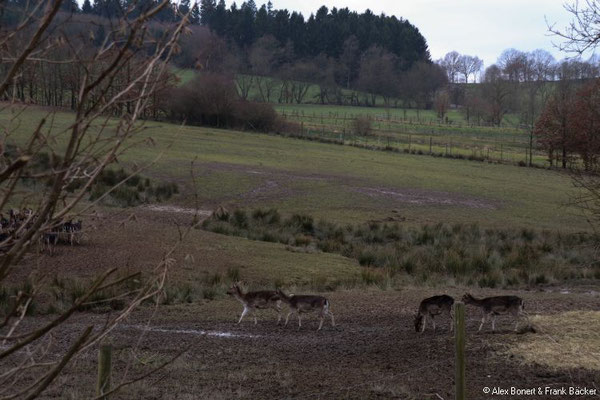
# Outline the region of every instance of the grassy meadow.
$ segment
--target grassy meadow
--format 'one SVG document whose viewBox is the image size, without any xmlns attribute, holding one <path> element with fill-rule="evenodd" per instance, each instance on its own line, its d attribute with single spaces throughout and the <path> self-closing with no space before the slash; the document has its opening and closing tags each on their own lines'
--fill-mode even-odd
<svg viewBox="0 0 600 400">
<path fill-rule="evenodd" d="M 518 127 L 518 121 L 514 115 L 505 116 L 505 124 L 499 127 L 491 126 L 481 126 L 467 121 L 462 113 L 452 108 L 447 115 L 447 120 L 441 121 L 434 110 L 424 110 L 376 107 L 356 107 L 306 104 L 284 105 L 279 104 L 274 106 L 282 117 L 289 121 L 301 124 L 305 136 L 309 137 L 335 139 L 349 144 L 356 143 L 403 151 L 467 157 L 511 163 L 526 162 L 529 143 L 529 133 Z M 360 117 L 369 117 L 372 126 L 371 134 L 367 136 L 356 134 L 353 127 L 355 119 Z M 547 154 L 534 148 L 532 160 L 537 165 L 548 166 Z"/>
<path fill-rule="evenodd" d="M 586 221 L 567 205 L 572 189 L 569 176 L 556 171 L 398 153 L 376 151 L 261 134 L 194 127 L 182 127 L 165 123 L 147 122 L 136 140 L 140 141 L 118 160 L 124 165 L 148 163 L 159 151 L 164 153 L 144 174 L 177 182 L 184 192 L 176 201 L 190 207 L 194 201 L 190 166 L 194 160 L 194 177 L 200 205 L 209 208 L 223 203 L 231 208 L 248 207 L 274 207 L 285 213 L 305 213 L 317 218 L 326 217 L 333 222 L 345 223 L 394 218 L 409 224 L 446 222 L 479 223 L 483 226 L 579 231 L 587 229 Z M 36 120 L 46 115 L 45 110 L 29 109 L 14 121 L 8 111 L 0 112 L 0 125 L 15 127 L 17 133 L 8 140 L 18 142 L 25 139 L 24 134 L 31 131 Z M 58 112 L 53 119 L 53 129 L 64 129 L 72 118 L 71 114 Z M 152 144 L 142 139 L 153 138 Z"/>
<path fill-rule="evenodd" d="M 260 78 L 277 81 L 270 99 L 277 112 L 286 120 L 300 124 L 302 128 L 302 135 L 311 138 L 320 138 L 342 141 L 347 144 L 358 144 L 418 153 L 460 156 L 511 163 L 526 162 L 528 158 L 529 132 L 519 127 L 519 116 L 512 114 L 505 115 L 501 126 L 483 126 L 467 120 L 465 115 L 456 109 L 449 109 L 443 120 L 439 118 L 435 110 L 406 109 L 393 107 L 385 107 L 382 96 L 377 96 L 376 107 L 361 107 L 319 104 L 318 93 L 318 85 L 311 84 L 302 103 L 277 103 L 281 84 L 274 78 Z M 369 117 L 372 122 L 372 130 L 369 136 L 356 135 L 353 128 L 354 119 L 358 117 Z M 547 154 L 534 148 L 531 160 L 537 165 L 548 166 Z M 196 73 L 192 70 L 176 70 L 176 74 L 183 84 L 192 79 Z M 249 100 L 262 101 L 254 81 L 248 95 Z M 343 94 L 348 95 L 350 91 L 342 89 Z"/>
<path fill-rule="evenodd" d="M 319 378 L 330 372 L 329 382 L 337 378 L 339 360 L 358 366 L 355 378 L 367 382 L 386 376 L 398 381 L 390 365 L 416 370 L 426 362 L 448 358 L 447 373 L 414 377 L 421 381 L 401 393 L 422 393 L 422 388 L 447 376 L 446 386 L 452 388 L 454 346 L 451 335 L 429 331 L 422 336 L 415 335 L 412 318 L 421 298 L 444 292 L 457 298 L 468 290 L 476 295 L 517 294 L 525 298 L 532 322 L 541 335 L 525 335 L 476 333 L 481 313 L 468 310 L 469 358 L 479 363 L 469 366 L 470 380 L 477 389 L 490 382 L 479 372 L 493 365 L 485 375 L 498 375 L 498 382 L 515 382 L 518 377 L 497 374 L 518 369 L 528 385 L 558 368 L 576 371 L 595 374 L 598 368 L 594 346 L 597 314 L 586 310 L 597 306 L 598 298 L 590 293 L 562 294 L 555 287 L 583 290 L 595 286 L 600 274 L 587 221 L 567 204 L 573 190 L 570 177 L 562 171 L 367 149 L 265 134 L 147 122 L 111 169 L 131 169 L 136 165 L 152 164 L 141 174 L 159 182 L 177 183 L 180 192 L 157 206 L 171 207 L 171 212 L 145 206 L 129 208 L 100 206 L 101 217 L 84 221 L 85 227 L 95 225 L 81 245 L 59 247 L 57 253 L 43 260 L 51 284 L 33 304 L 30 317 L 34 324 L 70 308 L 97 273 L 115 265 L 123 276 L 135 271 L 145 277 L 179 234 L 192 220 L 192 209 L 197 206 L 207 214 L 221 205 L 232 212 L 228 219 L 208 218 L 184 240 L 172 257 L 175 261 L 161 294 L 139 307 L 111 337 L 124 350 L 137 338 L 138 327 L 152 322 L 156 328 L 145 333 L 145 357 L 152 360 L 168 359 L 180 345 L 191 349 L 181 359 L 164 369 L 160 384 L 131 386 L 121 393 L 122 398 L 168 397 L 195 398 L 260 398 L 272 396 L 273 377 L 289 365 L 301 365 L 310 349 Z M 241 280 L 247 290 L 283 288 L 289 293 L 322 293 L 331 301 L 338 327 L 327 326 L 317 334 L 312 331 L 318 324 L 314 316 L 305 318 L 302 329 L 276 327 L 274 312 L 261 312 L 256 326 L 250 317 L 236 325 L 242 307 L 225 293 L 232 283 Z M 10 144 L 23 144 L 41 117 L 52 116 L 52 132 L 66 131 L 74 116 L 68 113 L 29 108 L 16 115 L 5 109 L 0 112 L 0 129 L 13 132 L 6 141 Z M 95 352 L 68 372 L 72 398 L 86 397 L 94 387 L 97 358 Z M 124 306 L 111 290 L 103 291 L 77 313 L 75 325 L 91 319 L 99 321 Z M 314 390 L 313 376 L 296 388 L 306 369 L 291 373 L 289 388 L 281 390 L 281 398 Z M 0 313 L 8 311 L 18 291 L 29 289 L 9 282 L 8 288 L 0 288 Z M 230 370 L 239 364 L 239 390 L 223 385 L 237 379 Z M 370 376 L 364 377 L 365 361 L 383 369 Z M 213 337 L 195 332 L 232 332 L 232 338 Z M 115 352 L 115 366 L 120 369 L 126 358 L 123 352 Z M 51 143 L 56 150 L 65 145 L 62 133 Z M 584 329 L 564 331 L 565 324 L 583 324 Z M 355 352 L 369 342 L 378 348 Z M 264 360 L 268 355 L 268 371 L 254 359 Z M 370 398 L 372 391 L 365 391 L 356 398 Z M 578 349 L 586 351 L 585 357 L 575 358 Z M 248 390 L 248 382 L 257 382 L 257 389 Z M 389 361 L 372 358 L 374 354 L 389 357 Z M 290 355 L 299 357 L 297 363 L 288 362 Z M 183 378 L 197 386 L 181 385 Z M 556 345 L 548 347 L 548 334 Z M 22 265 L 24 275 L 32 265 Z M 65 333 L 77 332 L 73 324 Z M 65 396 L 60 387 L 55 397 Z"/>
</svg>

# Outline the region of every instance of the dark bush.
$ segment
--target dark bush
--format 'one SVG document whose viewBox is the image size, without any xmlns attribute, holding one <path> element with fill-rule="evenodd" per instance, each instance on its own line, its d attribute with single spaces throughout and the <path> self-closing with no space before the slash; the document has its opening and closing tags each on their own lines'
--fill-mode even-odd
<svg viewBox="0 0 600 400">
<path fill-rule="evenodd" d="M 232 221 L 233 221 L 233 225 L 239 228 L 247 228 L 248 226 L 248 217 L 247 213 L 243 210 L 234 210 Z"/>
<path fill-rule="evenodd" d="M 280 216 L 279 212 L 275 209 L 272 208 L 267 210 L 260 209 L 256 209 L 252 214 L 252 218 L 263 223 L 270 224 L 275 224 L 280 222 Z"/>
<path fill-rule="evenodd" d="M 372 129 L 372 120 L 370 116 L 361 115 L 357 117 L 352 121 L 352 131 L 354 135 L 361 136 L 370 136 Z"/>
<path fill-rule="evenodd" d="M 294 214 L 293 216 L 286 220 L 285 225 L 292 227 L 300 228 L 302 232 L 310 234 L 314 232 L 314 227 L 313 218 L 310 216 L 299 214 Z"/>
<path fill-rule="evenodd" d="M 268 132 L 276 130 L 279 122 L 278 116 L 273 107 L 267 104 L 247 102 L 239 96 L 232 76 L 216 73 L 203 73 L 183 86 L 173 89 L 169 95 L 170 101 L 167 105 L 170 120 L 183 121 L 191 125 L 210 126 L 222 128 L 230 128 L 247 129 Z"/>
<path fill-rule="evenodd" d="M 255 103 L 241 100 L 236 103 L 234 113 L 236 126 L 255 131 L 266 132 L 270 132 L 276 130 L 278 122 L 278 116 L 272 105 L 261 103 Z"/>
</svg>

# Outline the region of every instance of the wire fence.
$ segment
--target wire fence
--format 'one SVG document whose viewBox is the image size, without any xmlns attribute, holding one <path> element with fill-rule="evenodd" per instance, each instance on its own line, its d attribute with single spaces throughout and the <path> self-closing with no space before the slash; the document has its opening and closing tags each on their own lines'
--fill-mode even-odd
<svg viewBox="0 0 600 400">
<path fill-rule="evenodd" d="M 344 114 L 333 112 L 318 114 L 295 110 L 291 112 L 282 111 L 281 116 L 286 120 L 299 124 L 299 131 L 295 136 L 311 140 L 353 145 L 359 147 L 377 148 L 414 154 L 425 154 L 455 158 L 464 158 L 473 160 L 547 167 L 553 165 L 555 160 L 550 160 L 547 154 L 536 147 L 535 138 L 531 138 L 524 126 L 494 126 L 471 123 L 446 122 L 438 119 L 416 118 L 409 117 L 400 119 L 382 115 Z M 353 125 L 360 116 L 369 118 L 370 127 L 369 134 L 356 134 Z"/>
</svg>

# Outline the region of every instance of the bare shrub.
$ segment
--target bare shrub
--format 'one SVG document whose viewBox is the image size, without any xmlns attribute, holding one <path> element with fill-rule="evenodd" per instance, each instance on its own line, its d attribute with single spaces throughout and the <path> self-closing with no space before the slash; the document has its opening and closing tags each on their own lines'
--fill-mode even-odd
<svg viewBox="0 0 600 400">
<path fill-rule="evenodd" d="M 370 116 L 361 115 L 355 118 L 352 122 L 352 130 L 355 135 L 360 136 L 370 136 L 372 129 L 372 120 Z"/>
<path fill-rule="evenodd" d="M 144 140 L 137 135 L 144 129 L 141 119 L 154 113 L 155 98 L 170 84 L 168 63 L 185 28 L 187 16 L 179 23 L 167 25 L 158 39 L 151 34 L 151 19 L 171 4 L 166 0 L 153 3 L 137 16 L 127 15 L 115 16 L 101 36 L 87 24 L 80 34 L 69 34 L 70 18 L 58 18 L 62 1 L 22 2 L 23 7 L 14 8 L 12 3 L 0 2 L 0 18 L 6 9 L 18 13 L 12 23 L 0 22 L 0 97 L 7 102 L 0 104 L 0 112 L 7 116 L 0 123 L 3 147 L 0 151 L 0 212 L 7 212 L 9 207 L 31 208 L 20 225 L 0 240 L 0 286 L 16 290 L 14 298 L 9 290 L 9 302 L 3 300 L 6 291 L 0 292 L 0 302 L 9 308 L 0 311 L 0 395 L 4 398 L 35 398 L 43 395 L 70 362 L 99 343 L 138 306 L 154 297 L 162 291 L 169 267 L 173 265 L 172 254 L 181 239 L 177 239 L 134 288 L 127 284 L 138 274 L 129 272 L 119 276 L 117 267 L 110 268 L 89 281 L 53 288 L 42 261 L 34 250 L 41 239 L 68 218 L 77 218 L 92 212 L 94 207 L 111 192 L 127 186 L 124 182 L 139 173 L 152 162 L 134 168 L 129 176 L 104 188 L 95 201 L 85 202 L 90 191 L 104 170 L 128 149 Z M 56 117 L 51 109 L 36 119 L 36 113 L 28 114 L 24 101 L 25 97 L 22 78 L 30 73 L 33 65 L 48 67 L 42 79 L 59 82 L 62 89 L 53 93 L 68 93 L 73 114 L 65 125 L 53 124 Z M 24 323 L 36 304 L 53 289 L 62 292 L 55 297 L 69 300 L 64 308 L 55 308 L 50 318 L 32 323 Z M 90 320 L 86 326 L 65 325 L 74 314 L 99 302 L 113 304 L 116 311 L 101 321 Z M 113 391 L 142 378 L 125 373 L 116 380 Z M 43 190 L 23 191 L 22 177 L 27 177 L 29 184 Z M 66 330 L 72 330 L 75 338 L 69 339 L 61 334 Z M 66 101 L 59 99 L 47 105 L 62 106 Z M 15 146 L 12 151 L 4 152 L 4 143 Z M 23 269 L 26 256 L 29 276 Z M 64 75 L 54 74 L 57 69 L 65 71 Z M 68 82 L 59 80 L 60 76 L 69 78 Z M 58 344 L 55 337 L 64 337 Z M 130 362 L 134 362 L 135 347 Z"/>
<path fill-rule="evenodd" d="M 215 73 L 203 73 L 182 87 L 173 89 L 170 95 L 171 100 L 168 106 L 170 118 L 177 121 L 184 121 L 189 124 L 213 126 L 221 128 L 232 128 L 245 129 L 268 132 L 276 129 L 278 122 L 278 117 L 273 107 L 267 104 L 247 102 L 239 96 L 234 82 L 231 76 Z"/>
<path fill-rule="evenodd" d="M 182 87 L 173 89 L 171 94 L 170 113 L 173 119 L 184 121 L 189 124 L 196 125 L 207 125 L 219 127 L 230 127 L 233 123 L 235 111 L 235 107 L 238 97 L 235 86 L 231 78 L 217 73 L 204 73 L 199 75 L 191 81 Z"/>
<path fill-rule="evenodd" d="M 273 107 L 264 103 L 255 103 L 241 100 L 237 102 L 235 112 L 236 122 L 245 129 L 266 132 L 274 131 L 278 125 L 278 121 L 279 117 Z"/>
</svg>

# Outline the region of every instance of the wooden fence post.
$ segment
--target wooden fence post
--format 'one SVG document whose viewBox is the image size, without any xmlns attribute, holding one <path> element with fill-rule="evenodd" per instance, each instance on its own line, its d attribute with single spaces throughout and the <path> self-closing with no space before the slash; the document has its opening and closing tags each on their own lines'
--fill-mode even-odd
<svg viewBox="0 0 600 400">
<path fill-rule="evenodd" d="M 454 321 L 455 343 L 455 400 L 466 400 L 465 369 L 465 305 L 461 302 L 456 302 L 454 305 Z"/>
<path fill-rule="evenodd" d="M 112 350 L 112 346 L 109 344 L 102 344 L 99 350 L 98 365 L 98 374 L 97 391 L 97 395 L 99 396 L 110 391 L 111 372 Z M 102 399 L 104 400 L 108 399 L 108 396 L 103 396 Z"/>
</svg>

